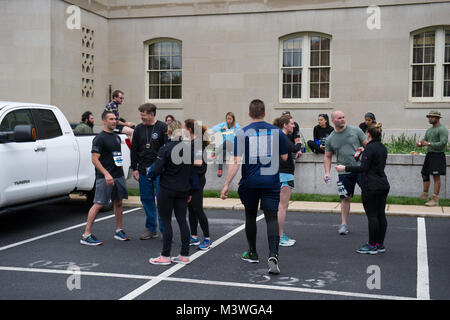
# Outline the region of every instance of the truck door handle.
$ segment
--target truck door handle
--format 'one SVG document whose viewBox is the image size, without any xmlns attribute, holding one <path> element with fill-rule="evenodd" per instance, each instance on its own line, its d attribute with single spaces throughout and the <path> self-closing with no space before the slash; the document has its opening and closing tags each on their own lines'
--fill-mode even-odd
<svg viewBox="0 0 450 320">
<path fill-rule="evenodd" d="M 41 151 L 45 151 L 46 149 L 46 147 L 35 147 L 34 150 L 36 152 Z"/>
</svg>

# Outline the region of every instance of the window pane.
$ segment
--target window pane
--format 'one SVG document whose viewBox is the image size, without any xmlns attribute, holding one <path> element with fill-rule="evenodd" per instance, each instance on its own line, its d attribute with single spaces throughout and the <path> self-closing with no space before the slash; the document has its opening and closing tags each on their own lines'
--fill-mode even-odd
<svg viewBox="0 0 450 320">
<path fill-rule="evenodd" d="M 149 82 L 150 80 L 150 85 L 158 85 L 160 80 L 159 77 L 159 72 L 150 72 L 150 77 Z"/>
<path fill-rule="evenodd" d="M 321 38 L 316 36 L 312 36 L 314 37 L 311 37 L 311 50 L 320 50 L 320 40 Z"/>
<path fill-rule="evenodd" d="M 319 84 L 311 84 L 310 87 L 310 97 L 313 98 L 319 98 Z"/>
<path fill-rule="evenodd" d="M 170 86 L 161 86 L 160 89 L 160 98 L 163 99 L 170 99 Z"/>
<path fill-rule="evenodd" d="M 0 126 L 1 127 L 1 131 L 13 131 L 16 125 L 30 125 L 34 128 L 34 125 L 31 114 L 29 110 L 18 110 L 8 113 L 4 118 Z"/>
<path fill-rule="evenodd" d="M 291 67 L 292 65 L 292 53 L 290 52 L 288 52 L 283 54 L 283 66 L 286 67 Z"/>
<path fill-rule="evenodd" d="M 425 47 L 425 55 L 424 62 L 427 63 L 434 63 L 434 47 Z"/>
<path fill-rule="evenodd" d="M 423 48 L 421 47 L 419 48 L 414 48 L 413 51 L 413 63 L 423 63 Z"/>
<path fill-rule="evenodd" d="M 321 40 L 321 50 L 328 50 L 329 52 L 330 48 L 330 39 L 322 37 Z"/>
<path fill-rule="evenodd" d="M 172 99 L 181 99 L 181 86 L 177 86 L 179 85 L 176 86 L 172 86 Z"/>
<path fill-rule="evenodd" d="M 435 35 L 434 31 L 430 32 L 426 32 L 425 35 L 425 46 L 434 46 L 435 42 Z"/>
<path fill-rule="evenodd" d="M 151 70 L 159 70 L 159 57 L 157 56 L 150 56 L 149 66 Z"/>
<path fill-rule="evenodd" d="M 310 82 L 319 82 L 319 80 L 320 70 L 316 68 L 314 69 L 310 69 Z"/>
<path fill-rule="evenodd" d="M 300 67 L 301 65 L 301 54 L 303 53 L 299 52 L 294 52 L 293 55 L 293 66 L 295 66 Z"/>
<path fill-rule="evenodd" d="M 423 66 L 413 66 L 413 80 L 422 80 L 423 78 Z"/>
<path fill-rule="evenodd" d="M 413 42 L 413 46 L 416 47 L 422 47 L 424 44 L 424 34 L 422 33 L 420 34 L 414 35 Z"/>
<path fill-rule="evenodd" d="M 321 52 L 321 56 L 320 65 L 323 66 L 328 66 L 330 65 L 329 56 L 329 51 L 323 51 Z"/>
<path fill-rule="evenodd" d="M 424 66 L 424 72 L 423 70 L 424 76 L 423 80 L 434 80 L 434 66 Z"/>
<path fill-rule="evenodd" d="M 172 84 L 180 84 L 182 83 L 181 78 L 181 72 L 171 72 L 172 76 Z"/>
<path fill-rule="evenodd" d="M 171 76 L 170 72 L 160 72 L 160 84 L 165 84 L 169 85 L 171 82 Z"/>
<path fill-rule="evenodd" d="M 149 54 L 152 55 L 159 55 L 160 53 L 159 46 L 161 45 L 158 43 L 154 43 L 149 46 Z"/>
<path fill-rule="evenodd" d="M 171 42 L 163 42 L 159 43 L 161 44 L 161 53 L 159 54 L 164 55 L 169 55 L 171 54 L 171 50 L 172 44 Z"/>
<path fill-rule="evenodd" d="M 161 56 L 160 59 L 160 69 L 168 69 L 172 68 L 170 66 L 170 56 Z"/>
<path fill-rule="evenodd" d="M 311 66 L 317 66 L 321 65 L 319 63 L 319 56 L 320 52 L 316 51 L 318 52 L 311 52 L 311 57 L 310 62 Z"/>
<path fill-rule="evenodd" d="M 431 81 L 425 81 L 423 85 L 423 97 L 433 97 L 433 82 Z"/>
<path fill-rule="evenodd" d="M 291 85 L 289 84 L 284 84 L 283 87 L 283 98 L 291 98 Z"/>
<path fill-rule="evenodd" d="M 181 44 L 176 42 L 172 42 L 172 55 L 181 55 Z"/>
<path fill-rule="evenodd" d="M 301 85 L 299 84 L 294 84 L 292 87 L 292 98 L 295 98 L 300 99 L 301 97 Z"/>
<path fill-rule="evenodd" d="M 447 46 L 445 49 L 445 62 L 448 63 L 450 62 L 450 46 Z"/>
<path fill-rule="evenodd" d="M 301 83 L 301 78 L 302 70 L 300 69 L 293 69 L 292 72 L 292 82 L 295 83 Z"/>
<path fill-rule="evenodd" d="M 450 97 L 450 81 L 444 81 L 444 96 L 446 97 Z"/>
<path fill-rule="evenodd" d="M 292 69 L 284 69 L 283 72 L 283 83 L 291 83 L 292 81 Z"/>
<path fill-rule="evenodd" d="M 412 97 L 422 97 L 422 82 L 413 82 L 412 85 Z"/>
<path fill-rule="evenodd" d="M 62 132 L 59 123 L 54 114 L 51 110 L 38 109 L 38 112 L 40 120 L 40 124 L 38 132 L 38 139 L 48 139 L 57 137 L 62 135 Z"/>
<path fill-rule="evenodd" d="M 329 84 L 327 83 L 324 83 L 320 84 L 320 98 L 329 98 Z"/>
<path fill-rule="evenodd" d="M 445 65 L 444 68 L 444 80 L 450 80 L 450 65 Z"/>
<path fill-rule="evenodd" d="M 320 70 L 320 82 L 329 82 L 329 77 L 330 69 L 328 68 L 323 68 L 321 69 Z"/>
<path fill-rule="evenodd" d="M 172 59 L 172 69 L 181 69 L 182 67 L 181 56 L 173 56 Z"/>
<path fill-rule="evenodd" d="M 149 89 L 149 98 L 152 99 L 159 99 L 159 86 L 150 86 Z"/>
<path fill-rule="evenodd" d="M 294 39 L 293 40 L 293 51 L 296 52 L 297 52 L 301 51 L 301 38 L 296 38 Z"/>
</svg>

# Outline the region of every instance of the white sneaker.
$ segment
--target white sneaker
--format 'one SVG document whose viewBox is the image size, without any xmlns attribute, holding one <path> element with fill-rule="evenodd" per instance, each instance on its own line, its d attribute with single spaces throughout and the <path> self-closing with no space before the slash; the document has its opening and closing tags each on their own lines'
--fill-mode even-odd
<svg viewBox="0 0 450 320">
<path fill-rule="evenodd" d="M 341 235 L 347 235 L 349 233 L 347 224 L 342 224 L 339 229 L 338 232 Z"/>
</svg>

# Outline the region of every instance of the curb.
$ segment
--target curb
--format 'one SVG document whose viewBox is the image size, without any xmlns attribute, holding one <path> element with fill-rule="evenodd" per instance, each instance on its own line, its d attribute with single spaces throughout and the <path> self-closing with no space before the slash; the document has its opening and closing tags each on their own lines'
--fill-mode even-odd
<svg viewBox="0 0 450 320">
<path fill-rule="evenodd" d="M 450 218 L 450 208 L 446 207 L 430 207 L 420 206 L 392 205 L 396 208 L 390 210 L 391 205 L 387 204 L 386 216 L 392 216 L 415 217 L 442 218 Z M 295 201 L 291 201 L 287 212 L 308 213 L 325 213 L 340 214 L 340 203 L 328 202 L 317 202 Z M 244 210 L 244 207 L 239 199 L 232 199 L 222 200 L 215 198 L 204 198 L 204 209 L 215 210 Z M 124 200 L 123 205 L 126 207 L 143 207 L 138 196 L 130 196 L 129 199 Z M 361 208 L 363 204 L 357 203 L 352 204 L 353 209 L 349 210 L 351 214 L 358 214 L 365 215 L 365 211 Z M 85 200 L 85 197 L 72 194 L 70 196 L 72 200 Z"/>
</svg>

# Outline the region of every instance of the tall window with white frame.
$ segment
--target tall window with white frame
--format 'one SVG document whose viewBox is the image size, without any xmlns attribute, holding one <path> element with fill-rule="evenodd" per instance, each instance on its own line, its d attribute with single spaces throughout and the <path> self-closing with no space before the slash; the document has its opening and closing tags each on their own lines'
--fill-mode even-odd
<svg viewBox="0 0 450 320">
<path fill-rule="evenodd" d="M 440 27 L 436 28 L 429 28 L 423 31 L 416 32 L 411 35 L 411 67 L 410 98 L 412 102 L 431 102 L 450 101 L 450 29 L 445 27 Z"/>
<path fill-rule="evenodd" d="M 182 47 L 181 42 L 172 40 L 160 40 L 151 42 L 148 45 L 147 75 L 148 83 L 148 100 L 179 100 L 182 96 Z"/>
<path fill-rule="evenodd" d="M 284 103 L 321 102 L 326 102 L 330 101 L 330 74 L 331 66 L 330 62 L 331 46 L 330 48 L 331 37 L 325 35 L 313 33 L 303 33 L 283 38 L 280 40 L 280 102 Z"/>
</svg>

